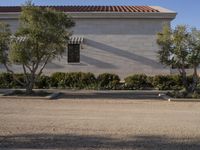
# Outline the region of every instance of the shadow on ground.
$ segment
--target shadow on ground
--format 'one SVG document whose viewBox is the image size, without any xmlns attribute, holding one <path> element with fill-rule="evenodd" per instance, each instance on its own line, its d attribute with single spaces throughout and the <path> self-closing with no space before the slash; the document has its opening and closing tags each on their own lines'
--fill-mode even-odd
<svg viewBox="0 0 200 150">
<path fill-rule="evenodd" d="M 187 139 L 181 138 L 183 139 L 178 139 L 160 136 L 138 136 L 130 137 L 125 140 L 119 139 L 107 138 L 99 136 L 90 136 L 74 135 L 66 134 L 62 135 L 46 134 L 32 134 L 28 135 L 24 135 L 0 136 L 0 148 L 13 149 L 31 148 L 34 149 L 48 149 L 46 148 L 53 149 L 108 149 L 114 149 L 112 150 L 121 149 L 128 149 L 151 150 L 164 149 L 175 150 L 179 150 L 177 149 L 186 150 L 188 149 L 193 150 L 199 150 L 200 148 L 200 136 L 199 138 L 191 139 Z"/>
<path fill-rule="evenodd" d="M 151 92 L 147 93 L 141 92 L 66 92 L 68 93 L 63 93 L 57 98 L 70 99 L 126 99 L 143 100 L 153 99 L 156 100 L 161 100 L 161 98 L 159 97 L 157 92 Z"/>
</svg>

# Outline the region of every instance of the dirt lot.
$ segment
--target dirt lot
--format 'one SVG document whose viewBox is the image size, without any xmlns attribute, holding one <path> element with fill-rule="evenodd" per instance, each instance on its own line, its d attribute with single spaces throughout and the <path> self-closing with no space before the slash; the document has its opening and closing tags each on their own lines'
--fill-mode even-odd
<svg viewBox="0 0 200 150">
<path fill-rule="evenodd" d="M 121 99 L 115 100 L 110 99 L 92 100 L 85 99 L 83 100 L 65 99 L 59 100 L 8 100 L 0 99 L 0 148 L 17 149 L 21 148 L 44 149 L 112 149 L 132 149 L 147 150 L 164 149 L 200 149 L 200 103 L 190 103 L 176 102 L 156 101 L 126 100 Z"/>
</svg>

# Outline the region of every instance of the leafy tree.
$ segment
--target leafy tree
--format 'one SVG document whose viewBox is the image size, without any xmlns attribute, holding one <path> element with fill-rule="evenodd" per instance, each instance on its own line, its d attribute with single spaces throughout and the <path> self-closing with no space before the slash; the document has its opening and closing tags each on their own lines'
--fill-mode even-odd
<svg viewBox="0 0 200 150">
<path fill-rule="evenodd" d="M 197 69 L 200 63 L 200 31 L 195 28 L 193 28 L 192 27 L 191 32 L 189 39 L 189 47 L 188 62 L 193 69 L 194 70 L 193 73 L 193 82 L 190 87 L 191 91 L 194 91 L 197 85 L 198 81 L 198 76 Z"/>
<path fill-rule="evenodd" d="M 10 68 L 9 65 L 10 67 L 11 63 L 9 59 L 8 60 L 9 48 L 10 41 L 11 37 L 10 39 L 11 35 L 11 31 L 9 26 L 10 25 L 3 22 L 0 22 L 0 64 L 3 64 L 6 68 L 8 72 L 12 73 L 14 79 L 18 81 L 20 84 L 24 84 L 18 80 L 14 73 Z"/>
<path fill-rule="evenodd" d="M 187 91 L 188 89 L 188 87 L 186 74 L 185 67 L 187 64 L 187 58 L 186 60 L 188 53 L 188 32 L 186 26 L 178 26 L 174 29 L 176 30 L 172 30 L 166 25 L 161 33 L 158 33 L 157 43 L 161 46 L 161 50 L 158 51 L 159 57 L 160 62 L 163 64 L 168 66 L 177 68 L 181 76 L 182 76 L 183 84 L 185 87 Z"/>
<path fill-rule="evenodd" d="M 177 68 L 182 78 L 182 81 L 185 88 L 188 92 L 192 92 L 195 90 L 197 83 L 198 79 L 197 68 L 199 66 L 200 62 L 200 32 L 196 29 L 192 29 L 190 30 L 186 27 L 188 26 L 180 25 L 173 30 L 168 27 L 169 26 L 164 26 L 162 33 L 158 33 L 157 43 L 160 45 L 161 49 L 158 53 L 159 54 L 158 56 L 161 63 L 168 66 L 172 67 Z M 190 85 L 187 81 L 186 67 L 191 67 L 194 69 L 193 78 L 193 83 L 191 84 Z"/>
<path fill-rule="evenodd" d="M 9 25 L 3 22 L 0 22 L 0 63 L 2 64 L 6 64 L 8 61 L 7 52 L 8 54 L 9 44 L 11 33 L 9 26 Z"/>
<path fill-rule="evenodd" d="M 1 63 L 5 64 L 7 71 L 13 73 L 13 71 L 9 68 L 8 63 L 20 65 L 22 66 L 26 81 L 24 84 L 27 94 L 32 93 L 33 86 L 37 79 L 41 74 L 47 63 L 53 59 L 63 54 L 66 48 L 68 39 L 71 34 L 68 29 L 74 26 L 74 23 L 69 16 L 62 12 L 58 12 L 49 8 L 38 7 L 28 2 L 24 7 L 23 5 L 20 20 L 20 26 L 15 34 L 11 39 L 7 58 L 2 55 Z M 6 44 L 6 48 L 2 49 L 2 54 L 4 54 L 8 44 L 9 39 L 1 40 Z M 6 35 L 6 39 L 9 36 L 10 32 L 4 30 Z M 7 25 L 4 26 L 8 29 Z M 3 39 L 3 35 L 1 38 Z"/>
</svg>

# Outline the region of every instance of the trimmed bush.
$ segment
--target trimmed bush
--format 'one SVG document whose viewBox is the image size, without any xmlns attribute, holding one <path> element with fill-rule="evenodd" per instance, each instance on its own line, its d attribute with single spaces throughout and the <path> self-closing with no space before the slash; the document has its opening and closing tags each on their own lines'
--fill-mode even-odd
<svg viewBox="0 0 200 150">
<path fill-rule="evenodd" d="M 50 76 L 51 80 L 51 87 L 57 87 L 55 88 L 62 87 L 65 85 L 65 79 L 66 73 L 61 72 L 57 72 L 55 73 L 54 73 Z"/>
<path fill-rule="evenodd" d="M 144 74 L 134 74 L 136 75 L 129 76 L 125 78 L 125 88 L 128 89 L 134 90 L 139 89 L 143 89 L 152 88 L 152 84 L 151 83 L 148 79 L 148 77 Z"/>
<path fill-rule="evenodd" d="M 51 77 L 43 75 L 42 75 L 39 77 L 38 78 L 35 84 L 35 88 L 43 89 L 47 89 L 51 87 Z"/>
<path fill-rule="evenodd" d="M 15 80 L 14 79 L 12 74 L 8 73 L 0 73 L 0 88 L 23 88 L 23 85 L 22 85 Z M 15 79 L 16 77 L 19 81 L 24 82 L 25 79 L 23 74 L 15 74 Z"/>
<path fill-rule="evenodd" d="M 148 89 L 153 87 L 154 88 L 161 90 L 179 90 L 183 88 L 181 77 L 182 76 L 176 75 L 159 75 L 152 77 L 154 76 L 147 76 L 144 74 L 136 74 L 125 78 L 125 85 L 124 83 L 120 83 L 120 79 L 118 75 L 109 73 L 106 73 L 100 74 L 96 79 L 94 74 L 92 73 L 75 72 L 67 73 L 61 72 L 57 72 L 50 75 L 52 76 L 47 76 L 43 75 L 39 77 L 38 78 L 35 84 L 35 88 L 58 88 L 81 89 L 102 89 L 109 90 L 122 89 L 120 90 L 127 89 Z M 0 88 L 25 88 L 20 84 L 14 80 L 12 74 L 8 73 L 0 73 Z M 15 77 L 22 82 L 24 82 L 26 77 L 22 74 L 15 74 Z M 192 83 L 192 76 L 187 76 L 188 84 Z M 200 83 L 198 83 L 197 89 L 200 90 Z"/>
<path fill-rule="evenodd" d="M 52 80 L 51 85 L 52 87 L 69 88 L 76 88 L 80 89 L 93 87 L 92 86 L 92 84 L 96 84 L 96 79 L 94 75 L 95 74 L 90 73 L 76 72 L 66 73 L 58 72 L 53 74 L 52 74 L 51 78 Z"/>
<path fill-rule="evenodd" d="M 120 84 L 120 79 L 118 75 L 114 74 L 106 73 L 102 73 L 104 74 L 100 74 L 97 78 L 98 86 L 99 89 L 118 89 L 118 88 Z"/>
<path fill-rule="evenodd" d="M 7 73 L 0 73 L 0 88 L 12 88 L 12 86 L 13 78 L 11 74 Z"/>
<path fill-rule="evenodd" d="M 94 74 L 90 73 L 77 72 L 73 72 L 71 73 L 67 73 L 66 76 L 65 81 L 66 87 L 72 88 L 76 88 L 80 89 L 89 88 L 91 85 L 96 83 L 96 79 Z"/>
<path fill-rule="evenodd" d="M 25 83 L 25 75 L 21 73 L 22 74 L 15 74 L 15 78 L 20 81 L 20 82 Z M 13 79 L 12 83 L 11 87 L 12 85 L 12 88 L 24 88 L 23 85 L 22 85 L 18 82 L 12 78 Z M 11 74 L 11 76 L 12 76 L 12 75 Z"/>
<path fill-rule="evenodd" d="M 188 93 L 185 89 L 181 89 L 183 90 L 177 91 L 168 92 L 167 95 L 171 96 L 169 97 L 180 98 L 188 98 L 199 99 L 200 97 L 200 91 L 197 91 L 199 90 L 192 92 L 194 93 Z"/>
<path fill-rule="evenodd" d="M 83 88 L 90 89 L 95 87 L 96 83 L 97 83 L 96 78 L 94 74 L 89 72 L 90 73 L 80 73 L 79 72 L 80 76 L 79 80 L 77 84 L 78 86 L 76 87 L 80 88 Z"/>
<path fill-rule="evenodd" d="M 153 83 L 154 87 L 159 89 L 160 90 L 179 90 L 183 88 L 181 77 L 182 76 L 176 75 L 156 75 L 153 79 Z"/>
</svg>

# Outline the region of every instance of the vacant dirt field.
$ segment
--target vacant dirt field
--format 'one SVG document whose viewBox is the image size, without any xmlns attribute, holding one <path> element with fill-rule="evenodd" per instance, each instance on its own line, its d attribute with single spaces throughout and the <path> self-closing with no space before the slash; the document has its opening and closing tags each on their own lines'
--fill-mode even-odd
<svg viewBox="0 0 200 150">
<path fill-rule="evenodd" d="M 97 99 L 90 100 L 88 99 L 78 100 L 73 99 L 49 100 L 23 100 L 17 99 L 13 100 L 5 99 L 7 100 L 0 99 L 0 148 L 15 149 L 27 148 L 36 149 L 114 149 L 137 149 L 141 150 L 170 149 L 193 149 L 200 150 L 200 103 L 187 103 L 177 102 L 155 101 L 127 100 L 119 99 L 115 100 Z"/>
</svg>

